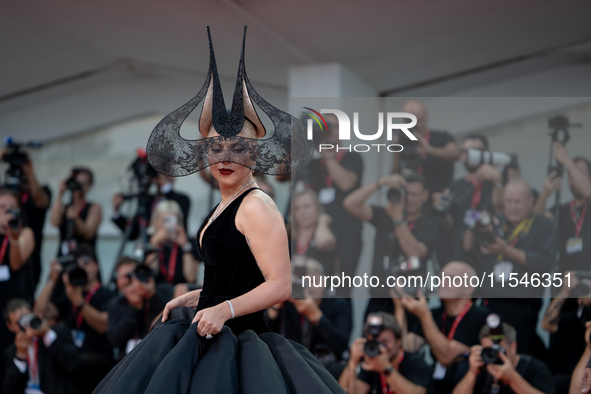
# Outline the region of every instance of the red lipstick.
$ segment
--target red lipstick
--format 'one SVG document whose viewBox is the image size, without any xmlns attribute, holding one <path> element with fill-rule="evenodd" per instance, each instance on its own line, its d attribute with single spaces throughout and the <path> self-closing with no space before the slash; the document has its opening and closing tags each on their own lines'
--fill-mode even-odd
<svg viewBox="0 0 591 394">
<path fill-rule="evenodd" d="M 233 173 L 234 171 L 235 170 L 227 169 L 221 168 L 223 169 L 219 169 L 219 173 L 222 175 L 229 175 Z"/>
</svg>

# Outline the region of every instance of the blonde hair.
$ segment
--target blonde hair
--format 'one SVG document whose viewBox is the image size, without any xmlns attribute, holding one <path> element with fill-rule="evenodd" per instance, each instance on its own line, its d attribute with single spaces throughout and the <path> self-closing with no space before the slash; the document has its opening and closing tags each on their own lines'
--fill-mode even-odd
<svg viewBox="0 0 591 394">
<path fill-rule="evenodd" d="M 161 214 L 167 213 L 176 215 L 179 224 L 183 224 L 184 216 L 181 209 L 179 204 L 173 200 L 163 200 L 157 204 L 151 216 L 150 225 L 147 230 L 148 234 L 152 235 L 155 231 L 155 224 Z"/>
</svg>

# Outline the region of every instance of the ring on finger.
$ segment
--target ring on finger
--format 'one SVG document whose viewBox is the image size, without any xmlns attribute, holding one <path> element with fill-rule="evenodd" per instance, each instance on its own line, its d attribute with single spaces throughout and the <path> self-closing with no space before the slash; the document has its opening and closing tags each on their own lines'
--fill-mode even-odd
<svg viewBox="0 0 591 394">
<path fill-rule="evenodd" d="M 211 339 L 214 337 L 210 334 L 207 334 L 205 338 L 207 339 Z"/>
</svg>

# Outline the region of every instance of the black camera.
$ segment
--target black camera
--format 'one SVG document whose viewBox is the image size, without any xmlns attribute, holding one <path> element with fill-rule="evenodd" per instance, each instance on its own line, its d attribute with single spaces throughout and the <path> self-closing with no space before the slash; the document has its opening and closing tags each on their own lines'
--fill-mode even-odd
<svg viewBox="0 0 591 394">
<path fill-rule="evenodd" d="M 21 150 L 22 144 L 14 142 L 11 137 L 7 137 L 5 146 L 6 150 L 1 159 L 9 165 L 9 167 L 6 171 L 3 187 L 17 193 L 20 191 L 21 184 L 25 182 L 25 178 L 22 170 L 22 166 L 28 163 L 29 160 L 27 154 Z"/>
<path fill-rule="evenodd" d="M 73 192 L 74 191 L 78 191 L 82 189 L 82 185 L 76 180 L 76 174 L 74 174 L 69 178 L 67 179 L 65 183 L 67 189 Z"/>
<path fill-rule="evenodd" d="M 19 210 L 14 208 L 6 211 L 7 214 L 11 215 L 11 217 L 8 221 L 8 226 L 13 230 L 17 230 L 21 227 L 22 223 L 21 215 Z"/>
<path fill-rule="evenodd" d="M 68 275 L 68 279 L 70 284 L 75 287 L 81 287 L 85 286 L 88 282 L 88 277 L 86 271 L 78 266 L 77 260 L 76 256 L 72 255 L 66 255 L 58 258 L 58 262 L 62 265 L 62 272 Z"/>
<path fill-rule="evenodd" d="M 464 221 L 473 232 L 476 238 L 477 245 L 485 246 L 495 242 L 496 236 L 503 238 L 504 236 L 504 232 L 502 228 L 494 223 L 493 215 L 486 211 L 468 210 L 465 213 Z"/>
<path fill-rule="evenodd" d="M 386 196 L 388 201 L 394 204 L 397 204 L 404 200 L 406 193 L 405 189 L 401 187 L 397 188 L 390 188 L 387 192 Z"/>
<path fill-rule="evenodd" d="M 380 348 L 380 344 L 377 340 L 377 338 L 383 330 L 383 320 L 381 316 L 377 315 L 369 315 L 367 321 L 367 326 L 365 336 L 367 340 L 364 345 L 364 352 L 367 356 L 372 357 L 376 357 L 381 353 Z"/>
<path fill-rule="evenodd" d="M 24 314 L 19 318 L 18 323 L 18 324 L 20 328 L 23 333 L 29 327 L 35 330 L 39 328 L 42 324 L 42 320 L 39 317 L 32 313 L 27 313 L 29 314 Z"/>
<path fill-rule="evenodd" d="M 490 331 L 489 337 L 493 340 L 493 345 L 490 347 L 484 347 L 481 352 L 481 358 L 485 364 L 503 364 L 503 363 L 499 355 L 501 353 L 506 354 L 505 350 L 499 343 L 504 337 L 504 333 L 502 321 L 499 315 L 495 314 L 489 314 L 486 319 L 486 323 Z"/>
<path fill-rule="evenodd" d="M 133 276 L 135 276 L 140 282 L 144 283 L 148 283 L 152 275 L 153 277 L 151 268 L 146 264 L 142 263 L 142 264 L 137 265 L 133 272 Z"/>
</svg>

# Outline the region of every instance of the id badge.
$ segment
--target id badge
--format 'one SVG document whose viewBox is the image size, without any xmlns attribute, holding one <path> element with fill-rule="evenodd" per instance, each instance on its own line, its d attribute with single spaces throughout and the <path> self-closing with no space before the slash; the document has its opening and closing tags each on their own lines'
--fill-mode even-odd
<svg viewBox="0 0 591 394">
<path fill-rule="evenodd" d="M 437 361 L 434 368 L 432 378 L 435 380 L 442 380 L 445 378 L 446 372 L 446 367 L 442 365 L 439 361 Z"/>
<path fill-rule="evenodd" d="M 126 346 L 126 351 L 125 349 L 126 354 L 130 353 L 141 341 L 141 339 L 130 339 L 129 341 L 128 339 Z"/>
<path fill-rule="evenodd" d="M 72 330 L 71 332 L 73 341 L 75 345 L 77 348 L 81 348 L 83 346 L 85 338 L 85 334 L 83 331 L 77 330 Z"/>
<path fill-rule="evenodd" d="M 10 270 L 8 266 L 9 265 L 1 265 L 0 268 L 0 282 L 5 282 L 10 280 Z"/>
<path fill-rule="evenodd" d="M 504 274 L 504 277 L 505 281 L 508 279 L 513 269 L 513 265 L 511 262 L 505 261 L 501 261 L 494 266 L 495 281 L 500 282 L 503 280 L 501 276 Z"/>
<path fill-rule="evenodd" d="M 583 248 L 583 242 L 582 238 L 577 238 L 573 237 L 568 239 L 566 245 L 566 253 L 568 254 L 572 254 L 582 252 Z"/>
<path fill-rule="evenodd" d="M 327 205 L 333 202 L 335 198 L 335 192 L 336 194 L 335 188 L 331 187 L 326 187 L 328 188 L 324 188 L 319 191 L 318 196 L 319 202 L 323 205 Z"/>
</svg>

